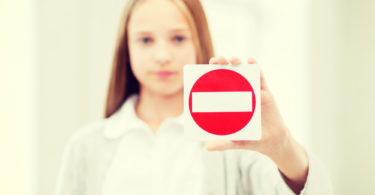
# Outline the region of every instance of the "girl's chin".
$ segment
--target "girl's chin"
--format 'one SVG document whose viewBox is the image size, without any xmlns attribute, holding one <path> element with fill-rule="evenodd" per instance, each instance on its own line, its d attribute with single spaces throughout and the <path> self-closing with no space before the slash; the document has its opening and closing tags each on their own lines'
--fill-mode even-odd
<svg viewBox="0 0 375 195">
<path fill-rule="evenodd" d="M 178 89 L 174 90 L 165 88 L 163 89 L 159 89 L 154 91 L 154 95 L 163 96 L 165 97 L 180 96 L 183 94 L 183 89 Z"/>
<path fill-rule="evenodd" d="M 148 93 L 146 91 L 150 92 L 148 94 L 155 96 L 162 96 L 166 97 L 179 96 L 183 95 L 183 86 L 169 85 L 158 85 L 160 86 L 156 86 L 148 88 L 149 89 L 144 92 Z"/>
<path fill-rule="evenodd" d="M 164 90 L 162 91 L 160 91 L 155 94 L 156 96 L 156 94 L 160 96 L 168 97 L 179 96 L 183 95 L 183 90 L 170 91 Z"/>
</svg>

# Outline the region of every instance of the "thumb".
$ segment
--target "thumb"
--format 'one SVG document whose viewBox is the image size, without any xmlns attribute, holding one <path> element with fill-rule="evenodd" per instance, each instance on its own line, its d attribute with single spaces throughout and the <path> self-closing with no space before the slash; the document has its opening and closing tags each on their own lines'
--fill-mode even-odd
<svg viewBox="0 0 375 195">
<path fill-rule="evenodd" d="M 260 75 L 261 85 L 261 89 L 264 90 L 268 90 L 268 87 L 265 80 L 264 75 L 262 70 L 260 70 Z M 257 60 L 256 62 L 255 58 L 249 57 L 247 60 L 248 64 L 257 64 Z"/>
<path fill-rule="evenodd" d="M 261 86 L 261 90 L 269 90 L 269 89 L 265 80 L 264 74 L 262 70 L 260 70 L 260 78 Z"/>
</svg>

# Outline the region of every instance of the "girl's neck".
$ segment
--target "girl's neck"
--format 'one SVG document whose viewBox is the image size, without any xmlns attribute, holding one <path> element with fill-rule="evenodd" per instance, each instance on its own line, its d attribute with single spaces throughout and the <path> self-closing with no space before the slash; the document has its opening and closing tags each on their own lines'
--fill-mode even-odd
<svg viewBox="0 0 375 195">
<path fill-rule="evenodd" d="M 138 104 L 136 106 L 136 113 L 139 118 L 147 123 L 155 135 L 157 131 L 162 122 L 167 118 L 172 117 L 176 117 L 182 114 L 183 110 L 183 90 L 175 94 L 171 95 L 159 95 L 152 92 L 148 90 L 141 89 L 140 91 Z"/>
</svg>

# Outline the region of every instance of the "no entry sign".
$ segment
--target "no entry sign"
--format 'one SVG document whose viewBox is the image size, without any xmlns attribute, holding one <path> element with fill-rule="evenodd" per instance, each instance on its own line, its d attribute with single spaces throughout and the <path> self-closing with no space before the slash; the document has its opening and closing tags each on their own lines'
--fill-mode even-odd
<svg viewBox="0 0 375 195">
<path fill-rule="evenodd" d="M 238 65 L 234 66 L 230 65 L 186 65 L 184 69 L 185 124 L 186 132 L 196 138 L 205 140 L 216 136 L 225 137 L 234 140 L 253 140 L 260 139 L 261 134 L 260 123 L 260 115 L 258 110 L 260 110 L 259 87 L 259 68 L 255 65 Z"/>
<path fill-rule="evenodd" d="M 208 132 L 217 135 L 226 135 L 234 133 L 245 127 L 252 117 L 256 106 L 256 98 L 251 84 L 241 75 L 235 71 L 224 69 L 216 69 L 218 70 L 213 70 L 201 76 L 195 83 L 190 91 L 189 100 L 189 110 L 193 119 L 199 127 Z"/>
</svg>

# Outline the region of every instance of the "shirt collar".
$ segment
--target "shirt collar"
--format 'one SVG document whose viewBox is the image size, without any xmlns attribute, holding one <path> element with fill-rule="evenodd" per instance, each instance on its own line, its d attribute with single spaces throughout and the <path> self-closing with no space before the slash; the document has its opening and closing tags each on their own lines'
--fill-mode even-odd
<svg viewBox="0 0 375 195">
<path fill-rule="evenodd" d="M 107 119 L 108 120 L 104 130 L 104 137 L 111 139 L 115 139 L 121 136 L 126 132 L 136 129 L 149 129 L 146 123 L 137 117 L 135 111 L 135 107 L 138 101 L 139 96 L 136 94 L 134 94 L 127 98 L 127 99 L 120 108 L 120 109 Z M 166 121 L 171 122 L 183 127 L 184 123 L 184 117 L 183 113 L 176 117 L 167 118 Z"/>
</svg>

